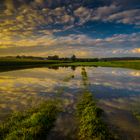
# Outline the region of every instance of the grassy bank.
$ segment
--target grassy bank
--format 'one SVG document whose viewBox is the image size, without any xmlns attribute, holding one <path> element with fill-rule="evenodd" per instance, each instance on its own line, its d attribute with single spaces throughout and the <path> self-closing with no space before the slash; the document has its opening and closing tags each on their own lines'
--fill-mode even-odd
<svg viewBox="0 0 140 140">
<path fill-rule="evenodd" d="M 0 71 L 6 71 L 20 69 L 36 67 L 44 67 L 42 66 L 49 67 L 66 67 L 70 66 L 74 67 L 81 66 L 92 66 L 99 67 L 97 66 L 104 67 L 113 67 L 124 68 L 128 68 L 140 70 L 140 60 L 128 60 L 122 61 L 124 60 L 116 61 L 106 61 L 90 62 L 75 61 L 59 60 L 37 60 L 29 59 L 25 59 L 11 58 L 13 59 L 5 58 L 0 58 Z"/>
<path fill-rule="evenodd" d="M 128 68 L 140 70 L 140 60 L 134 60 L 130 61 L 112 61 L 100 62 L 102 61 L 96 62 L 71 62 L 73 63 L 69 62 L 71 63 L 66 63 L 52 64 L 54 66 L 76 66 L 74 67 L 79 66 L 92 66 L 99 67 L 97 66 L 104 67 L 113 67 L 124 68 Z"/>
<path fill-rule="evenodd" d="M 18 139 L 25 140 L 29 140 L 42 139 L 46 139 L 47 136 L 50 130 L 53 126 L 59 112 L 60 112 L 60 108 L 57 102 L 56 101 L 52 101 L 50 100 L 39 105 L 39 106 L 24 112 L 20 112 L 12 114 L 6 121 L 1 124 L 0 125 L 0 139 L 3 140 L 20 140 Z"/>
<path fill-rule="evenodd" d="M 25 66 L 30 65 L 36 65 L 51 64 L 62 63 L 65 61 L 55 60 L 43 60 L 31 59 L 27 59 L 23 58 L 25 59 L 15 58 L 0 58 L 0 66 L 23 66 L 27 65 Z M 65 62 L 67 62 L 66 60 Z"/>
<path fill-rule="evenodd" d="M 54 64 L 58 64 L 61 63 L 61 64 L 65 62 L 66 64 L 67 62 L 67 61 L 51 60 L 41 60 L 31 59 L 27 59 L 11 58 L 0 58 L 0 72 L 2 72 L 14 70 L 26 69 L 31 68 L 44 67 L 44 66 L 46 67 Z"/>
</svg>

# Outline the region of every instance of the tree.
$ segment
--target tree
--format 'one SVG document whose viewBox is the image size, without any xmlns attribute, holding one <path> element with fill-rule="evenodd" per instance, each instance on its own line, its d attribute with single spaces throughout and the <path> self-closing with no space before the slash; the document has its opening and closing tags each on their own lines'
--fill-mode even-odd
<svg viewBox="0 0 140 140">
<path fill-rule="evenodd" d="M 57 55 L 53 55 L 55 56 L 48 56 L 48 59 L 51 60 L 59 60 L 59 56 Z"/>
<path fill-rule="evenodd" d="M 76 56 L 74 55 L 72 55 L 71 60 L 74 61 L 76 60 Z"/>
</svg>

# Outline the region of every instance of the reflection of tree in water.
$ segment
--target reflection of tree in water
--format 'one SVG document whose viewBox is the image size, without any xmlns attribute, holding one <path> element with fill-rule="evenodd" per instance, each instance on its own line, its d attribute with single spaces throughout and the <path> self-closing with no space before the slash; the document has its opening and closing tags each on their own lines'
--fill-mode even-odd
<svg viewBox="0 0 140 140">
<path fill-rule="evenodd" d="M 74 72 L 76 70 L 76 66 L 71 66 L 71 68 Z"/>
<path fill-rule="evenodd" d="M 59 66 L 50 66 L 47 68 L 55 70 L 59 70 Z"/>
</svg>

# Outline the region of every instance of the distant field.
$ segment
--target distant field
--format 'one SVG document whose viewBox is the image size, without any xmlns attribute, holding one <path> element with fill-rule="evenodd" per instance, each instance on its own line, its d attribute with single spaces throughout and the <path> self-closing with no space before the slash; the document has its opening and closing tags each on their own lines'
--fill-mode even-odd
<svg viewBox="0 0 140 140">
<path fill-rule="evenodd" d="M 55 60 L 43 60 L 29 59 L 25 59 L 11 58 L 13 59 L 7 58 L 0 58 L 0 72 L 2 71 L 6 71 L 19 69 L 30 68 L 35 67 L 48 66 L 54 64 L 64 63 L 63 61 Z M 67 63 L 66 60 L 65 63 Z"/>
<path fill-rule="evenodd" d="M 106 67 L 113 67 L 128 68 L 140 70 L 140 60 L 128 60 L 112 61 L 107 61 L 103 62 L 105 61 L 93 62 L 77 62 L 67 61 L 63 60 L 65 61 L 59 60 L 43 60 L 27 59 L 21 59 L 13 58 L 15 59 L 11 58 L 13 59 L 5 58 L 0 58 L 0 71 L 13 69 L 16 69 L 32 67 L 49 66 L 51 67 L 56 66 L 60 67 L 63 66 L 94 66 L 99 67 L 97 66 Z"/>
<path fill-rule="evenodd" d="M 27 65 L 42 64 L 52 64 L 62 62 L 58 60 L 43 60 L 29 59 L 25 59 L 11 58 L 13 59 L 7 58 L 0 58 L 0 66 L 12 66 L 10 65 L 14 66 L 12 65 L 16 66 L 23 65 Z"/>
<path fill-rule="evenodd" d="M 129 61 L 113 61 L 99 62 L 101 61 L 97 62 L 80 62 L 66 63 L 53 64 L 53 65 L 58 66 L 95 66 L 99 67 L 97 66 L 106 67 L 115 67 L 126 68 L 130 68 L 140 70 L 140 60 L 131 60 Z"/>
<path fill-rule="evenodd" d="M 27 59 L 23 59 L 11 58 L 13 59 L 7 58 L 0 58 L 0 72 L 15 70 L 22 69 L 31 68 L 38 67 L 47 66 L 51 64 L 56 64 L 57 62 L 57 65 L 60 61 L 59 62 L 54 60 L 39 60 Z"/>
</svg>

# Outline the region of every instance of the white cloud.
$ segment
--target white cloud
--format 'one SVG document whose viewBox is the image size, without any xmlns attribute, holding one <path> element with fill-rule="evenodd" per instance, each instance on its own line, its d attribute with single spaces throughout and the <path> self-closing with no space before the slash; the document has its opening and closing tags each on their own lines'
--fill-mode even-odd
<svg viewBox="0 0 140 140">
<path fill-rule="evenodd" d="M 93 10 L 83 7 L 80 7 L 74 11 L 74 15 L 79 18 L 79 20 L 78 24 L 82 25 L 83 24 L 91 19 L 93 11 Z"/>
<path fill-rule="evenodd" d="M 140 46 L 139 48 L 135 48 L 130 51 L 133 53 L 140 54 Z"/>
<path fill-rule="evenodd" d="M 110 15 L 106 20 L 109 21 L 116 21 L 120 23 L 129 24 L 133 24 L 140 25 L 140 9 L 132 9 L 134 10 L 130 10 L 124 11 Z"/>
<path fill-rule="evenodd" d="M 110 15 L 119 11 L 120 10 L 120 6 L 115 6 L 117 5 L 113 4 L 109 6 L 105 6 L 97 8 L 93 13 L 93 15 L 92 19 L 95 20 L 104 20 Z"/>
</svg>

